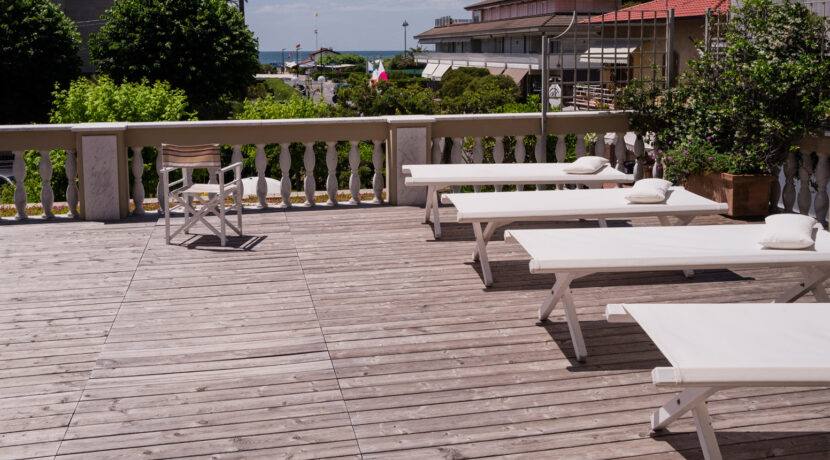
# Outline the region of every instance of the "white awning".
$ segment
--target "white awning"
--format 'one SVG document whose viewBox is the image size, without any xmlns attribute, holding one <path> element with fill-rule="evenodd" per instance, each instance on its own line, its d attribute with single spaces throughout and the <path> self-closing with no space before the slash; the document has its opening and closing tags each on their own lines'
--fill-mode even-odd
<svg viewBox="0 0 830 460">
<path fill-rule="evenodd" d="M 452 64 L 439 64 L 434 72 L 432 73 L 431 78 L 437 80 L 441 79 L 444 73 L 445 73 L 450 69 L 451 65 Z"/>
<path fill-rule="evenodd" d="M 424 70 L 423 71 L 421 76 L 424 78 L 430 78 L 436 69 L 438 65 L 438 63 L 434 62 L 428 62 Z"/>
<path fill-rule="evenodd" d="M 602 64 L 619 64 L 623 65 L 628 64 L 629 55 L 638 48 L 639 44 L 630 44 L 628 45 L 618 46 L 592 47 L 580 55 L 579 60 L 580 63 Z"/>
</svg>

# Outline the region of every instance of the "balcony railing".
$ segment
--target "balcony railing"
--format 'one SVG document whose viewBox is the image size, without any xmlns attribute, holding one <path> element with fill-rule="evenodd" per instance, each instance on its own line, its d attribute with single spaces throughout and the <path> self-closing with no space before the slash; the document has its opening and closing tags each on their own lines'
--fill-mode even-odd
<svg viewBox="0 0 830 460">
<path fill-rule="evenodd" d="M 13 174 L 17 183 L 22 184 L 28 174 L 37 174 L 42 185 L 40 196 L 44 218 L 53 218 L 52 157 L 50 151 L 65 151 L 66 199 L 70 216 L 96 220 L 124 218 L 130 213 L 130 197 L 134 205 L 133 214 L 143 214 L 146 195 L 159 195 L 144 187 L 145 162 L 141 152 L 154 152 L 162 143 L 187 144 L 217 143 L 232 147 L 232 161 L 242 160 L 244 145 L 251 145 L 257 179 L 256 196 L 260 208 L 268 207 L 265 182 L 271 161 L 278 161 L 281 174 L 280 207 L 290 207 L 292 193 L 302 191 L 305 206 L 314 206 L 317 189 L 313 174 L 307 174 L 297 183 L 291 181 L 292 173 L 326 169 L 325 190 L 329 206 L 338 204 L 338 176 L 348 175 L 350 204 L 360 204 L 360 190 L 365 187 L 373 190 L 375 204 L 386 200 L 392 205 L 419 205 L 425 203 L 425 190 L 404 187 L 402 164 L 453 162 L 564 162 L 569 154 L 577 157 L 588 154 L 606 156 L 621 171 L 632 160 L 634 178 L 642 178 L 647 164 L 646 150 L 641 135 L 627 145 L 624 137 L 629 128 L 628 113 L 618 111 L 562 112 L 548 114 L 548 134 L 556 136 L 549 156 L 539 141 L 541 125 L 538 113 L 428 116 L 403 116 L 351 118 L 140 123 L 93 123 L 89 124 L 0 126 L 0 151 L 14 152 Z M 811 213 L 826 222 L 828 211 L 827 185 L 830 180 L 830 135 L 805 139 L 800 153 L 792 153 L 781 172 L 782 207 Z M 358 170 L 361 164 L 359 145 L 371 147 L 372 183 L 362 183 Z M 26 219 L 27 198 L 24 187 L 17 187 L 13 195 L 18 219 Z M 24 152 L 38 151 L 40 159 L 37 171 L 26 171 Z M 347 167 L 338 169 L 338 147 L 348 143 Z M 292 160 L 290 150 L 303 149 L 302 161 Z M 279 156 L 270 160 L 265 152 L 279 145 Z M 314 145 L 325 146 L 324 162 L 319 160 Z"/>
</svg>

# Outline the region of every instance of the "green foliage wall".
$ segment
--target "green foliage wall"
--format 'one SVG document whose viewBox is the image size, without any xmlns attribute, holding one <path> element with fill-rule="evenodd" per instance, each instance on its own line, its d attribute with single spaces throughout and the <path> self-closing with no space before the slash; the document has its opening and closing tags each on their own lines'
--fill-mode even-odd
<svg viewBox="0 0 830 460">
<path fill-rule="evenodd" d="M 174 87 L 185 91 L 201 119 L 225 119 L 230 111 L 230 101 L 243 98 L 259 67 L 257 43 L 239 11 L 224 0 L 118 0 L 105 15 L 106 22 L 99 33 L 92 37 L 89 44 L 92 58 L 101 73 L 109 75 L 118 82 L 124 79 L 135 82 L 145 78 L 151 81 L 168 81 Z"/>
<path fill-rule="evenodd" d="M 80 36 L 73 22 L 65 16 L 57 5 L 48 0 L 3 0 L 0 4 L 0 102 L 0 124 L 47 122 L 52 90 L 58 85 L 63 87 L 80 75 L 81 61 L 77 54 L 80 42 Z"/>
</svg>

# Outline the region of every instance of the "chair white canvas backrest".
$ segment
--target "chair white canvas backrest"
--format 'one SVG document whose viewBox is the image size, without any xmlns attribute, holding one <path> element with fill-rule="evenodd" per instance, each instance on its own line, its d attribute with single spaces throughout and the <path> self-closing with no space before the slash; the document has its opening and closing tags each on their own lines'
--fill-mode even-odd
<svg viewBox="0 0 830 460">
<path fill-rule="evenodd" d="M 221 167 L 220 149 L 218 144 L 209 144 L 184 146 L 169 144 L 162 144 L 162 163 L 163 167 L 181 168 L 217 168 Z"/>
</svg>

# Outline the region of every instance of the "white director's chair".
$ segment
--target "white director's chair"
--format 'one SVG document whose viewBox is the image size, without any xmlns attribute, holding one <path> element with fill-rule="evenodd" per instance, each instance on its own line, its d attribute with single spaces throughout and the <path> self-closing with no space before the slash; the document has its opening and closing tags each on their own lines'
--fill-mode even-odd
<svg viewBox="0 0 830 460">
<path fill-rule="evenodd" d="M 162 144 L 161 154 L 162 168 L 162 185 L 166 200 L 163 204 L 165 211 L 165 230 L 167 245 L 180 232 L 187 234 L 194 224 L 201 222 L 220 238 L 222 247 L 226 245 L 226 225 L 232 228 L 238 235 L 242 235 L 242 190 L 241 183 L 242 163 L 238 162 L 221 169 L 220 150 L 218 144 L 183 146 Z M 193 169 L 207 169 L 210 174 L 216 174 L 217 183 L 201 184 L 193 184 L 190 178 Z M 184 213 L 184 224 L 171 234 L 170 225 L 170 201 L 174 207 L 182 206 Z M 169 183 L 169 173 L 177 169 L 182 169 L 182 179 Z M 211 214 L 219 217 L 219 230 L 204 218 Z M 236 226 L 227 219 L 226 211 L 235 211 L 237 219 Z M 225 173 L 234 170 L 234 180 L 225 183 Z M 225 206 L 226 198 L 233 196 L 233 203 L 230 207 Z M 171 190 L 175 185 L 180 187 Z"/>
</svg>

